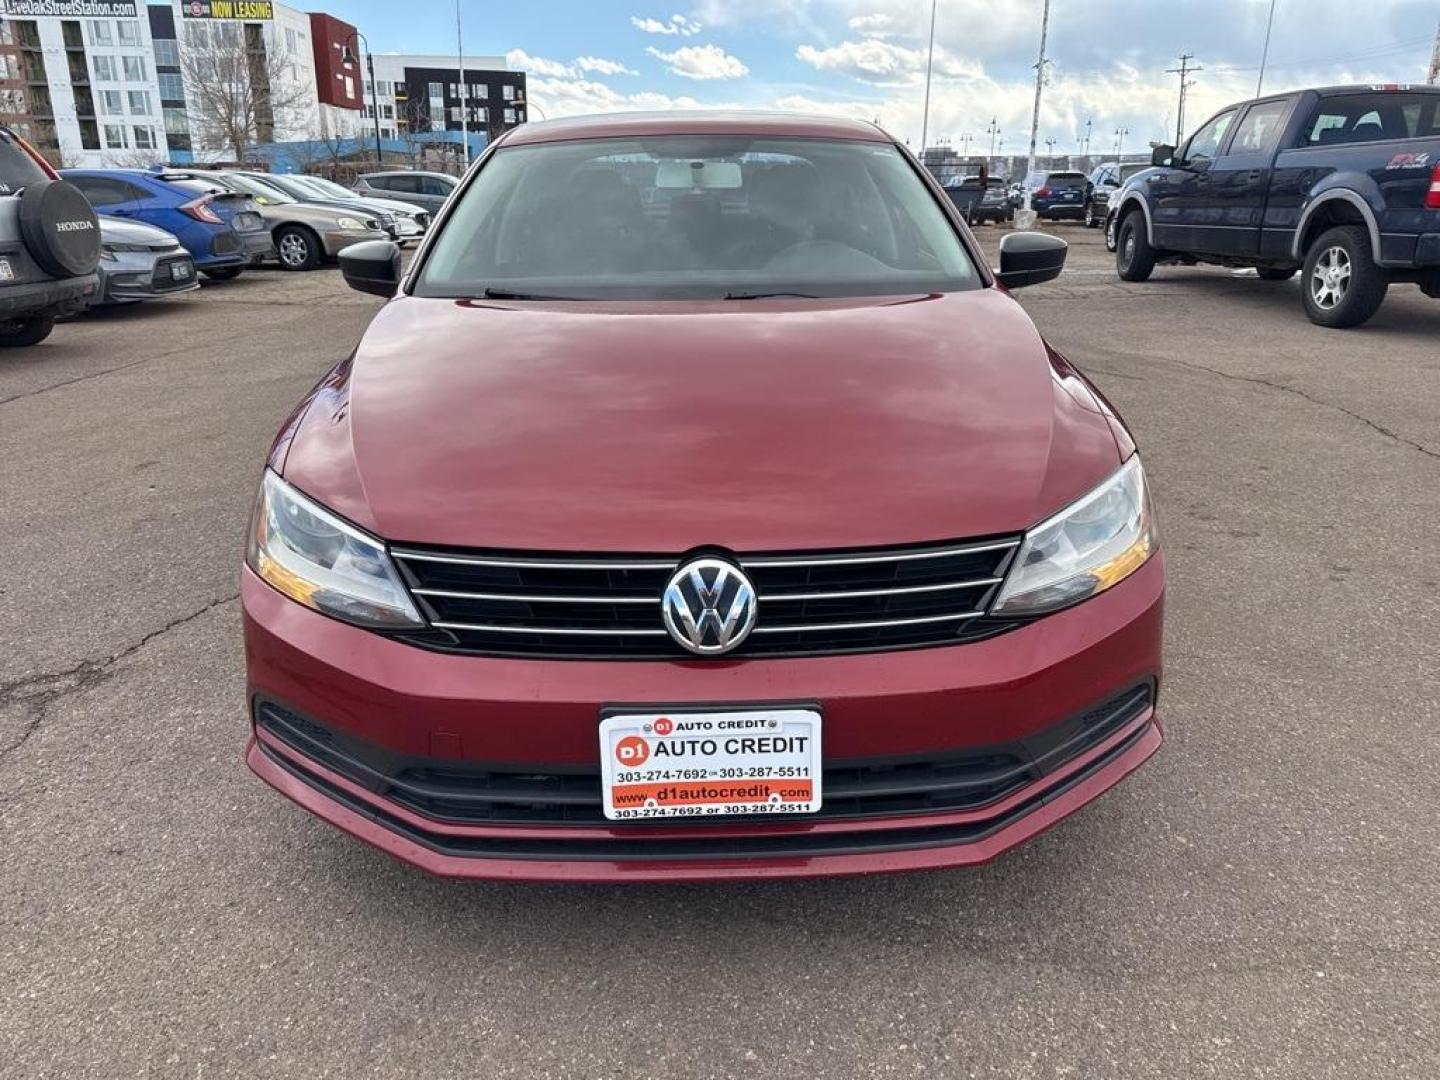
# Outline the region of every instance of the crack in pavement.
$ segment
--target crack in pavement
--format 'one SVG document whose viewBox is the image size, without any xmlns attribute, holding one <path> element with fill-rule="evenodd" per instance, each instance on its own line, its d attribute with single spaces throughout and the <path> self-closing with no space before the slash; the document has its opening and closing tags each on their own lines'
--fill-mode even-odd
<svg viewBox="0 0 1440 1080">
<path fill-rule="evenodd" d="M 1440 451 L 1408 438 L 1363 415 L 1341 405 L 1314 396 L 1302 389 L 1257 376 L 1247 376 L 1224 371 L 1201 364 L 1172 357 L 1150 357 L 1156 359 L 1166 360 L 1179 366 L 1212 374 L 1225 379 L 1261 386 L 1297 396 L 1313 404 L 1337 411 L 1368 426 L 1373 430 L 1400 444 L 1411 448 L 1431 458 L 1440 459 Z"/>
<path fill-rule="evenodd" d="M 160 637 L 238 599 L 239 592 L 211 601 L 197 611 L 172 620 L 103 660 L 85 660 L 62 672 L 35 675 L 0 686 L 0 707 L 10 704 L 20 705 L 26 714 L 18 737 L 0 749 L 0 762 L 22 747 L 39 729 L 50 706 L 60 699 L 101 685 L 113 675 L 112 668 Z"/>
<path fill-rule="evenodd" d="M 0 398 L 0 406 L 16 401 L 39 395 L 46 392 L 138 366 L 162 358 L 158 356 L 148 356 L 119 366 L 87 373 L 65 380 L 4 398 Z"/>
</svg>

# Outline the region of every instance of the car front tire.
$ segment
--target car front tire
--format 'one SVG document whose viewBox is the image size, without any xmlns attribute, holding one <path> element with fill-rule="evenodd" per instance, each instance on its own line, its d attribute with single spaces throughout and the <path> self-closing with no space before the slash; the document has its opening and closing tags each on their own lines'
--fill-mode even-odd
<svg viewBox="0 0 1440 1080">
<path fill-rule="evenodd" d="M 0 347 L 29 347 L 40 343 L 50 335 L 54 326 L 54 319 L 49 317 L 32 317 L 8 322 L 0 323 Z"/>
<path fill-rule="evenodd" d="M 1349 328 L 1361 325 L 1376 313 L 1384 300 L 1389 284 L 1388 274 L 1374 262 L 1368 231 L 1363 226 L 1348 225 L 1330 229 L 1317 238 L 1310 247 L 1304 264 L 1302 296 L 1307 316 L 1318 325 L 1330 328 Z"/>
<path fill-rule="evenodd" d="M 1130 282 L 1142 282 L 1148 280 L 1155 268 L 1157 254 L 1150 244 L 1144 226 L 1143 214 L 1133 210 L 1121 221 L 1117 236 L 1116 259 L 1117 273 L 1121 279 Z"/>
</svg>

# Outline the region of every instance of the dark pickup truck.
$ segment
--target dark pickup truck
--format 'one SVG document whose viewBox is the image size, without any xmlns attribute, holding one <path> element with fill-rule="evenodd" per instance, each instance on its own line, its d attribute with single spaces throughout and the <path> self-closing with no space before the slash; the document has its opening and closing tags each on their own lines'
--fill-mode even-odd
<svg viewBox="0 0 1440 1080">
<path fill-rule="evenodd" d="M 1301 270 L 1304 307 L 1313 323 L 1336 328 L 1361 325 L 1378 310 L 1391 282 L 1417 283 L 1427 296 L 1440 298 L 1440 86 L 1373 85 L 1313 89 L 1261 98 L 1226 108 L 1202 125 L 1181 148 L 1155 147 L 1152 168 L 1131 178 L 1111 198 L 1106 241 L 1116 252 L 1117 272 L 1126 281 L 1145 281 L 1159 263 L 1202 263 L 1255 268 L 1263 281 L 1283 281 Z"/>
</svg>

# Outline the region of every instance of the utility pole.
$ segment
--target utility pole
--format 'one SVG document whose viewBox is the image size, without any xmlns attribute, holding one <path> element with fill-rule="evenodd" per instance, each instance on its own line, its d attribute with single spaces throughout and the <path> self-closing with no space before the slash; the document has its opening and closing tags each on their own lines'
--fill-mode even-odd
<svg viewBox="0 0 1440 1080">
<path fill-rule="evenodd" d="M 1435 45 L 1430 66 L 1428 81 L 1432 85 L 1440 85 L 1440 27 L 1437 27 L 1437 31 Z"/>
<path fill-rule="evenodd" d="M 1189 88 L 1194 85 L 1194 80 L 1188 80 L 1188 75 L 1204 70 L 1198 66 L 1190 66 L 1189 62 L 1194 59 L 1194 53 L 1182 53 L 1178 58 L 1180 67 L 1173 69 L 1167 69 L 1166 73 L 1177 74 L 1179 78 L 1179 99 L 1177 112 L 1176 135 L 1176 147 L 1180 146 L 1183 142 L 1185 99 Z"/>
<path fill-rule="evenodd" d="M 1259 75 L 1257 81 L 1256 97 L 1260 96 L 1262 91 L 1266 65 L 1268 60 L 1268 54 L 1275 11 L 1277 0 L 1271 0 L 1263 48 Z"/>
<path fill-rule="evenodd" d="M 1033 170 L 1037 144 L 1039 119 L 1046 65 L 1047 65 L 1046 52 L 1050 6 L 1050 0 L 1043 0 L 1042 23 L 1039 57 L 1036 66 L 1036 80 L 1027 165 L 1027 170 Z M 1027 211 L 1032 208 L 1030 194 L 1027 187 L 1024 206 Z"/>
<path fill-rule="evenodd" d="M 923 160 L 928 132 L 928 116 L 930 104 L 935 38 L 936 14 L 939 0 L 932 0 L 932 8 L 931 13 L 925 84 L 924 101 L 922 117 L 922 132 L 920 146 L 920 155 Z"/>
<path fill-rule="evenodd" d="M 462 159 L 465 167 L 468 171 L 470 160 L 468 138 L 468 114 L 467 91 L 463 55 L 463 44 L 461 20 L 461 0 L 456 0 L 457 63 L 459 74 L 459 94 L 461 118 L 462 146 Z"/>
</svg>

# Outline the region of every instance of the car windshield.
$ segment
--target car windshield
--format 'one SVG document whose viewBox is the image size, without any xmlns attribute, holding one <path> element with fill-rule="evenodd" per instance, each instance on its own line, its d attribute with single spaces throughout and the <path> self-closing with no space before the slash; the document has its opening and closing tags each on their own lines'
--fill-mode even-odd
<svg viewBox="0 0 1440 1080">
<path fill-rule="evenodd" d="M 353 201 L 357 199 L 355 193 L 333 182 L 318 177 L 306 176 L 295 176 L 289 178 L 294 184 L 303 189 L 327 198 L 343 199 Z"/>
<path fill-rule="evenodd" d="M 1119 170 L 1119 178 L 1122 182 L 1139 173 L 1153 167 L 1148 163 L 1138 163 L 1132 164 L 1122 165 Z"/>
<path fill-rule="evenodd" d="M 1063 189 L 1083 187 L 1086 181 L 1085 174 L 1078 172 L 1051 172 L 1045 178 L 1046 185 L 1052 188 L 1059 188 Z"/>
<path fill-rule="evenodd" d="M 978 274 L 949 219 L 903 155 L 889 144 L 808 139 L 662 136 L 637 140 L 603 139 L 525 146 L 497 151 L 462 195 L 415 283 L 415 295 L 454 297 L 500 293 L 555 298 L 619 299 L 750 298 L 769 295 L 842 296 L 961 290 L 979 286 Z"/>
<path fill-rule="evenodd" d="M 266 183 L 236 174 L 227 174 L 221 179 L 231 188 L 274 204 L 284 204 L 297 201 L 279 188 Z"/>
</svg>

